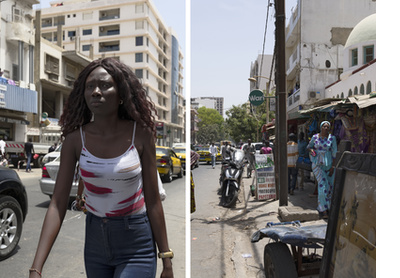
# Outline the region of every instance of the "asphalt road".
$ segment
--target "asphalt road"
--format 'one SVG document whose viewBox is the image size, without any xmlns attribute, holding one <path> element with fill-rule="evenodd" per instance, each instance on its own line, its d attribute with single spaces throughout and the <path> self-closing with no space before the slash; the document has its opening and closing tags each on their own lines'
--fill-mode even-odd
<svg viewBox="0 0 400 278">
<path fill-rule="evenodd" d="M 31 266 L 38 242 L 43 221 L 46 212 L 50 201 L 49 197 L 41 193 L 39 183 L 41 172 L 39 168 L 34 168 L 30 174 L 22 171 L 17 172 L 26 188 L 28 196 L 28 214 L 23 227 L 22 237 L 15 253 L 9 258 L 0 262 L 0 278 L 5 277 L 28 277 L 28 270 Z M 43 270 L 43 276 L 57 278 L 86 277 L 84 267 L 83 255 L 85 215 L 80 212 L 68 210 L 63 225 Z M 163 203 L 169 241 L 170 247 L 174 250 L 175 256 L 173 263 L 175 278 L 185 277 L 185 178 L 175 179 L 170 183 L 164 184 L 167 194 L 167 198 Z M 159 260 L 157 271 L 157 278 L 161 272 L 161 260 Z"/>
<path fill-rule="evenodd" d="M 199 167 L 193 171 L 193 176 L 195 184 L 196 208 L 196 212 L 191 214 L 191 278 L 228 277 L 235 277 L 235 269 L 231 259 L 233 250 L 235 243 L 235 222 L 234 218 L 238 211 L 236 208 L 227 209 L 219 205 L 220 197 L 217 193 L 219 186 L 220 163 L 218 163 L 214 169 L 209 165 L 201 163 Z"/>
</svg>

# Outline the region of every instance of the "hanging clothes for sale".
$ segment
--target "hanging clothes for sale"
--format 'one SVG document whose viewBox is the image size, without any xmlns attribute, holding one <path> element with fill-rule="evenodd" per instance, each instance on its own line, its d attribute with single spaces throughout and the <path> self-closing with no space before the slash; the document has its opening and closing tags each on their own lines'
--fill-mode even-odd
<svg viewBox="0 0 400 278">
<path fill-rule="evenodd" d="M 349 140 L 351 143 L 351 152 L 355 152 L 364 153 L 368 152 L 369 142 L 365 126 L 364 121 L 361 117 L 357 117 L 352 110 L 348 110 L 345 114 L 339 114 L 339 117 L 342 122 L 342 127 L 340 131 L 339 137 L 343 140 Z"/>
</svg>

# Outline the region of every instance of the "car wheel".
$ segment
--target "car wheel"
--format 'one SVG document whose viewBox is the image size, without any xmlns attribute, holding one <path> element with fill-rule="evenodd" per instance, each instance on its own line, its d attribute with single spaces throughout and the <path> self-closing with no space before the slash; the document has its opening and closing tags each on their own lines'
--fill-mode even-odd
<svg viewBox="0 0 400 278">
<path fill-rule="evenodd" d="M 182 178 L 183 176 L 183 169 L 181 166 L 180 171 L 178 174 L 178 178 Z"/>
<path fill-rule="evenodd" d="M 23 216 L 21 208 L 19 204 L 13 197 L 7 196 L 0 196 L 0 261 L 6 259 L 12 254 L 16 247 L 20 239 L 22 231 L 23 221 Z"/>
</svg>

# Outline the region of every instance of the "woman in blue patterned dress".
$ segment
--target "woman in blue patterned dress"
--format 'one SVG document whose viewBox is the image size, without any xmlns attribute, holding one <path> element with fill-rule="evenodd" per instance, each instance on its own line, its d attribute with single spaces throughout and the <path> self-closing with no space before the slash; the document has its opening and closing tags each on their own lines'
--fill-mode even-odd
<svg viewBox="0 0 400 278">
<path fill-rule="evenodd" d="M 329 121 L 323 121 L 320 126 L 320 133 L 313 135 L 307 147 L 310 152 L 310 157 L 312 164 L 312 169 L 315 177 L 318 183 L 318 205 L 317 209 L 321 214 L 323 218 L 328 218 L 328 210 L 330 209 L 331 197 L 333 190 L 335 169 L 333 167 L 337 151 L 337 146 L 336 137 L 329 133 L 330 125 Z"/>
</svg>

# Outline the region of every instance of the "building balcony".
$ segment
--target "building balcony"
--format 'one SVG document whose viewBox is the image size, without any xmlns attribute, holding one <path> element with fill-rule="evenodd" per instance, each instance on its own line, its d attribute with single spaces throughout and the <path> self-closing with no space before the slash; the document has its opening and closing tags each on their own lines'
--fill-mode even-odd
<svg viewBox="0 0 400 278">
<path fill-rule="evenodd" d="M 28 44 L 34 44 L 34 32 L 30 27 L 23 23 L 19 22 L 9 22 L 6 26 L 6 38 L 8 42 L 13 42 L 22 41 Z"/>
<path fill-rule="evenodd" d="M 288 26 L 286 28 L 286 47 L 292 47 L 296 44 L 299 39 L 300 33 L 300 28 L 296 25 L 300 24 L 300 14 L 299 3 L 298 3 L 295 8 L 292 12 L 292 14 L 289 20 Z"/>
<path fill-rule="evenodd" d="M 0 108 L 17 111 L 29 113 L 38 113 L 38 97 L 37 92 L 29 89 L 23 88 L 13 85 L 8 84 L 7 79 L 0 77 Z"/>
<path fill-rule="evenodd" d="M 296 67 L 298 63 L 299 65 L 300 59 L 300 45 L 299 43 L 295 49 L 294 47 L 294 51 L 291 55 L 287 61 L 286 69 L 287 69 L 286 75 L 288 80 L 292 80 L 295 77 L 296 73 Z"/>
<path fill-rule="evenodd" d="M 294 108 L 299 106 L 300 102 L 300 89 L 297 89 L 292 95 L 288 96 L 287 101 L 287 111 L 291 111 Z"/>
</svg>

